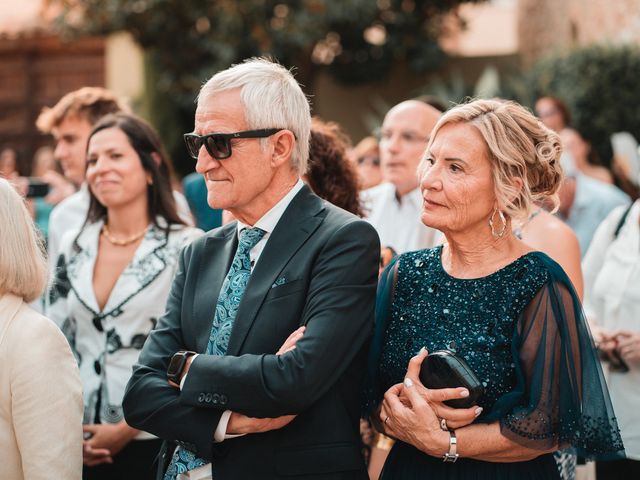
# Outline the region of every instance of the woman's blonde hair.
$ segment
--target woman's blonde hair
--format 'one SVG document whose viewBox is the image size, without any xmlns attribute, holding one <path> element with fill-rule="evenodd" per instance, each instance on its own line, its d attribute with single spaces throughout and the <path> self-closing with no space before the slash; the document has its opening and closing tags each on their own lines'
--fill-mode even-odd
<svg viewBox="0 0 640 480">
<path fill-rule="evenodd" d="M 492 167 L 495 194 L 499 209 L 506 215 L 515 220 L 522 220 L 527 218 L 531 210 L 532 204 L 546 200 L 550 201 L 554 211 L 558 209 L 559 201 L 557 193 L 562 181 L 563 175 L 560 160 L 562 148 L 559 136 L 547 127 L 530 112 L 515 102 L 498 99 L 476 100 L 457 106 L 444 113 L 434 128 L 427 150 L 428 152 L 439 130 L 445 125 L 460 123 L 471 125 L 478 131 L 484 140 Z M 522 187 L 512 180 L 516 177 L 522 179 Z M 424 157 L 419 168 L 421 173 L 425 165 Z"/>
<path fill-rule="evenodd" d="M 24 201 L 8 181 L 0 178 L 0 294 L 11 293 L 24 299 L 25 302 L 32 302 L 42 294 L 47 282 L 47 264 L 42 243 Z"/>
</svg>

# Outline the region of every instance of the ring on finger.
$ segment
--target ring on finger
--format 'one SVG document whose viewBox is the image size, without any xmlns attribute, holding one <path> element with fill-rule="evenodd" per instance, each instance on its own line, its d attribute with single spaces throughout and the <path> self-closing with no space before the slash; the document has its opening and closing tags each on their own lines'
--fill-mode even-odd
<svg viewBox="0 0 640 480">
<path fill-rule="evenodd" d="M 440 421 L 440 428 L 444 431 L 448 431 L 449 429 L 447 425 L 446 419 L 445 418 L 441 418 Z"/>
<path fill-rule="evenodd" d="M 383 422 L 385 425 L 386 425 L 390 417 L 387 415 Z"/>
</svg>

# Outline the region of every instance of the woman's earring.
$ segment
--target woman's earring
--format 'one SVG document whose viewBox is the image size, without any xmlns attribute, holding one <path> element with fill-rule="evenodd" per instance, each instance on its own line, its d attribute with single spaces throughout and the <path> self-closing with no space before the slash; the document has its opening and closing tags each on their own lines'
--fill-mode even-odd
<svg viewBox="0 0 640 480">
<path fill-rule="evenodd" d="M 492 234 L 494 238 L 502 238 L 506 232 L 507 226 L 507 222 L 505 217 L 502 211 L 495 207 L 489 220 L 489 224 Z M 497 212 L 502 223 L 502 226 L 500 230 L 496 231 L 494 223 L 494 218 Z"/>
<path fill-rule="evenodd" d="M 151 175 L 148 175 L 147 178 L 147 183 L 149 186 L 153 185 L 153 179 Z"/>
</svg>

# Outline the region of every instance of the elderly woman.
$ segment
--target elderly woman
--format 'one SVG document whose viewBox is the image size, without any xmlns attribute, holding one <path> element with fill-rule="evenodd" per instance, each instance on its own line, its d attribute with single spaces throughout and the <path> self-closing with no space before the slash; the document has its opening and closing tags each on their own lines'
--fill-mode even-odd
<svg viewBox="0 0 640 480">
<path fill-rule="evenodd" d="M 90 194 L 88 217 L 81 231 L 69 231 L 62 239 L 55 280 L 48 297 L 48 312 L 65 333 L 79 364 L 84 393 L 84 449 L 85 479 L 102 479 L 155 478 L 153 465 L 161 442 L 150 434 L 133 429 L 126 424 L 122 410 L 122 398 L 134 364 L 148 335 L 162 314 L 177 265 L 178 254 L 183 246 L 202 233 L 185 225 L 178 215 L 170 183 L 170 167 L 158 135 L 146 122 L 130 114 L 116 114 L 105 117 L 94 126 L 88 140 L 86 177 Z"/>
<path fill-rule="evenodd" d="M 82 470 L 82 394 L 78 368 L 66 340 L 54 323 L 30 309 L 27 304 L 40 297 L 46 283 L 46 264 L 38 237 L 24 201 L 6 180 L 0 178 L 0 426 L 0 477 L 13 480 L 54 478 L 80 480 Z"/>
<path fill-rule="evenodd" d="M 561 181 L 559 137 L 519 105 L 496 100 L 480 100 L 456 107 L 444 114 L 434 129 L 421 166 L 421 187 L 424 199 L 422 222 L 445 233 L 446 243 L 436 248 L 403 254 L 384 271 L 378 297 L 376 330 L 370 358 L 367 407 L 378 415 L 386 433 L 398 439 L 384 467 L 382 478 L 419 478 L 556 479 L 560 477 L 551 453 L 570 444 L 588 458 L 596 455 L 623 456 L 623 447 L 592 341 L 574 289 L 562 268 L 545 254 L 533 250 L 512 234 L 512 219 L 526 219 L 533 203 L 555 195 Z M 420 366 L 429 351 L 451 349 L 469 365 L 485 389 L 472 408 L 453 409 L 442 401 L 470 395 L 466 388 L 429 390 L 419 380 Z"/>
</svg>

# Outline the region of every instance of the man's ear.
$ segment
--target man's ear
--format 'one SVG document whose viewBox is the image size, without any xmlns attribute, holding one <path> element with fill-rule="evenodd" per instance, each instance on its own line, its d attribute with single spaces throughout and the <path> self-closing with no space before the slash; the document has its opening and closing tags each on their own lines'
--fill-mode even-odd
<svg viewBox="0 0 640 480">
<path fill-rule="evenodd" d="M 273 152 L 271 162 L 272 167 L 276 168 L 285 163 L 290 162 L 291 157 L 296 141 L 294 134 L 289 130 L 284 129 L 272 136 L 273 146 Z"/>
</svg>

